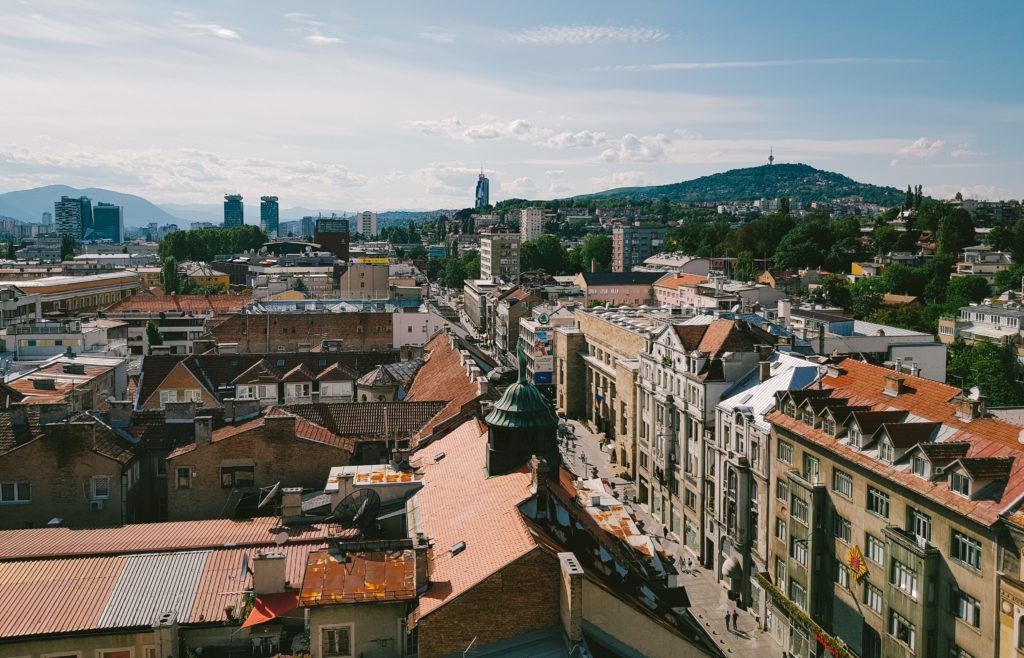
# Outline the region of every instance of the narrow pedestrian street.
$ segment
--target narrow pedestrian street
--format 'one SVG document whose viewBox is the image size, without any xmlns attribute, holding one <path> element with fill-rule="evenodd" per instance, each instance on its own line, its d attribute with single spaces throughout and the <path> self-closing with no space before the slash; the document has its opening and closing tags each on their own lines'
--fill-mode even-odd
<svg viewBox="0 0 1024 658">
<path fill-rule="evenodd" d="M 703 625 L 711 637 L 716 640 L 726 655 L 748 656 L 760 653 L 775 655 L 783 649 L 773 641 L 767 632 L 759 629 L 759 621 L 748 611 L 738 611 L 736 629 L 726 627 L 726 615 L 735 609 L 724 587 L 716 581 L 713 572 L 698 566 L 695 558 L 693 568 L 688 571 L 679 566 L 680 559 L 694 558 L 670 533 L 667 537 L 663 525 L 648 513 L 644 506 L 636 504 L 636 483 L 620 477 L 620 468 L 611 462 L 609 451 L 602 449 L 601 441 L 604 435 L 592 433 L 581 421 L 568 420 L 576 439 L 562 440 L 563 463 L 580 477 L 591 478 L 596 474 L 610 483 L 638 522 L 664 552 L 677 556 L 677 568 L 680 572 L 676 584 L 685 587 L 691 604 L 690 611 L 694 618 Z"/>
</svg>

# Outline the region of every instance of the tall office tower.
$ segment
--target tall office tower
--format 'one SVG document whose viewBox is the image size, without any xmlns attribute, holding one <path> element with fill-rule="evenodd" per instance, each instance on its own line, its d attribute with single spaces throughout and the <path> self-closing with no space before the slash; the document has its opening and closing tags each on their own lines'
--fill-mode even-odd
<svg viewBox="0 0 1024 658">
<path fill-rule="evenodd" d="M 523 242 L 537 239 L 543 234 L 544 220 L 544 212 L 543 208 L 525 208 L 518 211 L 520 226 L 520 235 Z"/>
<path fill-rule="evenodd" d="M 52 226 L 53 222 L 53 214 L 49 212 L 42 212 L 42 219 L 41 223 L 45 226 L 48 227 Z"/>
<path fill-rule="evenodd" d="M 314 234 L 314 229 L 316 218 L 311 216 L 304 216 L 300 221 L 300 225 L 301 235 L 305 237 L 312 238 Z"/>
<path fill-rule="evenodd" d="M 355 215 L 356 228 L 356 232 L 368 237 L 372 237 L 377 235 L 377 217 L 376 213 L 369 211 L 365 211 Z"/>
<path fill-rule="evenodd" d="M 225 196 L 224 207 L 224 228 L 229 228 L 244 225 L 244 209 L 242 199 L 244 198 L 239 194 L 230 194 Z"/>
<path fill-rule="evenodd" d="M 277 196 L 261 196 L 261 228 L 266 233 L 269 238 L 273 238 L 278 237 L 279 227 L 279 205 Z"/>
<path fill-rule="evenodd" d="M 62 235 L 68 235 L 77 240 L 86 239 L 91 239 L 92 227 L 92 209 L 91 200 L 87 197 L 74 198 L 62 195 L 60 202 L 55 202 L 55 214 L 57 226 L 57 232 Z"/>
<path fill-rule="evenodd" d="M 475 207 L 478 209 L 489 206 L 489 180 L 481 170 L 477 183 L 475 195 Z"/>
<path fill-rule="evenodd" d="M 123 207 L 113 204 L 98 202 L 93 211 L 93 240 L 104 240 L 108 239 L 115 243 L 120 243 L 124 241 L 123 218 Z"/>
<path fill-rule="evenodd" d="M 316 218 L 313 240 L 324 250 L 333 253 L 339 260 L 348 261 L 350 240 L 349 231 L 349 223 L 347 219 L 333 216 L 329 218 Z"/>
</svg>

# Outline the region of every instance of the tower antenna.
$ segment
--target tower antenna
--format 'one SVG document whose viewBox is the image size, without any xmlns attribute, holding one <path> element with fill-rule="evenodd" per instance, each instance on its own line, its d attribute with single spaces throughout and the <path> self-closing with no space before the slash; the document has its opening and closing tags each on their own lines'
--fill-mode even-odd
<svg viewBox="0 0 1024 658">
<path fill-rule="evenodd" d="M 770 145 L 770 156 L 769 154 L 768 162 L 769 166 L 773 164 L 774 160 L 773 150 L 773 146 Z"/>
</svg>

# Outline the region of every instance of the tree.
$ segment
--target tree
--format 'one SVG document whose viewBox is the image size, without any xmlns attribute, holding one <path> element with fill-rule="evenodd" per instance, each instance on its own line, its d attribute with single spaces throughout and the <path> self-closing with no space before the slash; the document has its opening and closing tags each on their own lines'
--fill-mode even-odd
<svg viewBox="0 0 1024 658">
<path fill-rule="evenodd" d="M 892 264 L 885 267 L 882 273 L 881 278 L 887 292 L 903 295 L 923 296 L 928 280 L 927 272 L 923 269 L 899 264 Z"/>
<path fill-rule="evenodd" d="M 63 235 L 61 238 L 60 256 L 62 261 L 72 259 L 74 255 L 75 242 L 73 237 L 69 235 Z"/>
<path fill-rule="evenodd" d="M 589 271 L 606 272 L 611 270 L 612 243 L 611 236 L 600 234 L 586 236 L 579 250 L 579 263 L 582 267 L 582 271 Z"/>
<path fill-rule="evenodd" d="M 779 201 L 779 212 L 784 215 L 789 215 L 791 207 L 790 199 L 787 197 L 782 197 Z"/>
<path fill-rule="evenodd" d="M 958 308 L 972 303 L 979 303 L 988 297 L 991 291 L 987 280 L 980 276 L 966 276 L 951 278 L 948 283 L 945 296 L 947 305 L 952 305 Z"/>
<path fill-rule="evenodd" d="M 850 287 L 851 297 L 851 307 L 855 318 L 864 319 L 868 318 L 883 305 L 883 296 L 887 291 L 882 280 L 878 278 L 861 278 Z"/>
<path fill-rule="evenodd" d="M 965 247 L 975 244 L 975 228 L 969 213 L 961 208 L 956 208 L 940 220 L 936 239 L 937 253 L 942 254 L 954 254 L 960 251 Z"/>
<path fill-rule="evenodd" d="M 986 398 L 990 406 L 1016 406 L 1024 402 L 1024 388 L 1020 382 L 1024 379 L 1021 365 L 1011 345 L 1002 346 L 991 343 L 983 342 L 967 345 L 958 339 L 949 349 L 949 355 L 947 381 L 952 384 L 968 387 L 977 386 Z"/>
<path fill-rule="evenodd" d="M 151 320 L 146 323 L 146 335 L 149 346 L 149 352 L 151 355 L 153 346 L 158 346 L 163 344 L 163 336 L 159 331 L 156 324 Z"/>
<path fill-rule="evenodd" d="M 833 305 L 845 309 L 849 309 L 852 304 L 852 295 L 849 286 L 845 277 L 838 275 L 830 275 L 824 279 L 815 291 L 819 295 Z"/>
<path fill-rule="evenodd" d="M 567 253 L 561 242 L 556 236 L 545 234 L 534 240 L 522 243 L 520 250 L 521 271 L 542 271 L 550 275 L 559 275 L 565 273 L 567 266 Z"/>
<path fill-rule="evenodd" d="M 906 210 L 912 210 L 914 207 L 914 195 L 910 185 L 908 184 L 904 203 L 903 208 Z"/>
<path fill-rule="evenodd" d="M 293 290 L 297 292 L 304 293 L 308 293 L 308 288 L 302 279 L 296 279 L 296 280 L 293 286 Z"/>
<path fill-rule="evenodd" d="M 406 254 L 411 260 L 423 260 L 427 258 L 427 249 L 421 244 L 415 244 L 411 247 L 410 247 Z"/>
<path fill-rule="evenodd" d="M 1005 270 L 996 273 L 995 278 L 995 288 L 1000 293 L 1007 290 L 1011 290 L 1020 291 L 1024 285 L 1024 264 L 1018 263 Z"/>
<path fill-rule="evenodd" d="M 172 256 L 164 258 L 162 262 L 161 281 L 161 286 L 165 294 L 177 293 L 181 287 L 181 283 L 176 259 Z"/>
</svg>

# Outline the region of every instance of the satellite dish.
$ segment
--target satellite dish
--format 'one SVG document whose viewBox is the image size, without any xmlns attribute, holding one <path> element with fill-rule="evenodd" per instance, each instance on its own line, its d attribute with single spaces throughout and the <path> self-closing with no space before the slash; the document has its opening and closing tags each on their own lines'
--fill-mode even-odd
<svg viewBox="0 0 1024 658">
<path fill-rule="evenodd" d="M 341 526 L 366 528 L 376 521 L 380 508 L 380 498 L 375 490 L 367 488 L 358 488 L 341 500 L 332 512 L 332 516 Z"/>
<path fill-rule="evenodd" d="M 289 534 L 286 532 L 282 532 L 275 534 L 274 539 L 276 545 L 280 546 L 286 543 L 289 538 Z"/>
<path fill-rule="evenodd" d="M 276 495 L 280 489 L 280 481 L 270 488 L 269 492 L 258 502 L 257 508 L 262 508 L 266 506 Z"/>
</svg>

